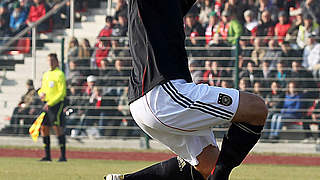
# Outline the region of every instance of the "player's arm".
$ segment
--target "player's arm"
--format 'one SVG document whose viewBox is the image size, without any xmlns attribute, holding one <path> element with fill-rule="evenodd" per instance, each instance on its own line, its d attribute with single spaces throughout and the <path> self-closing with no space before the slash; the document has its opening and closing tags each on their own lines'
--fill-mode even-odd
<svg viewBox="0 0 320 180">
<path fill-rule="evenodd" d="M 45 73 L 42 78 L 41 87 L 38 91 L 38 94 L 41 100 L 44 101 L 45 101 L 45 96 L 47 88 L 47 84 L 46 79 L 47 79 L 46 77 L 46 73 Z"/>
<path fill-rule="evenodd" d="M 183 11 L 183 16 L 185 16 L 197 0 L 179 0 L 181 5 L 182 13 Z"/>
<path fill-rule="evenodd" d="M 66 95 L 66 82 L 65 77 L 62 73 L 59 77 L 57 84 L 57 91 L 58 91 L 56 95 L 52 99 L 48 100 L 47 104 L 50 106 L 53 106 L 61 101 L 61 99 L 63 99 Z"/>
</svg>

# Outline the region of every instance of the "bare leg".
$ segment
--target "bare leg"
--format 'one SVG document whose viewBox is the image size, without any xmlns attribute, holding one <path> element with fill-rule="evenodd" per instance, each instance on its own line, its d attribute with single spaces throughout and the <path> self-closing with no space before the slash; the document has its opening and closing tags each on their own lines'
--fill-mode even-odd
<svg viewBox="0 0 320 180">
<path fill-rule="evenodd" d="M 195 165 L 195 169 L 201 173 L 205 180 L 206 179 L 207 179 L 211 172 L 214 167 L 219 155 L 219 151 L 218 147 L 211 145 L 210 145 L 203 149 L 203 150 L 199 156 L 197 156 L 199 163 L 196 167 Z"/>
<path fill-rule="evenodd" d="M 267 115 L 267 111 L 268 111 L 264 102 L 261 98 L 253 94 L 242 92 L 240 92 L 240 97 L 239 106 L 235 116 L 232 120 L 232 123 L 229 129 L 227 135 L 223 139 L 222 145 L 218 160 L 215 168 L 213 174 L 209 176 L 208 180 L 228 180 L 232 169 L 240 165 L 244 159 L 260 138 L 261 134 Z"/>
</svg>

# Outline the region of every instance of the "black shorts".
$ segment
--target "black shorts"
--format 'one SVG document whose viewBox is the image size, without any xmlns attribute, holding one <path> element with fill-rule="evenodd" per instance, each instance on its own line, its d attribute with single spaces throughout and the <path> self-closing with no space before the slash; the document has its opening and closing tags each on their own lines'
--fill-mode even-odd
<svg viewBox="0 0 320 180">
<path fill-rule="evenodd" d="M 63 127 L 65 124 L 63 109 L 64 109 L 64 102 L 60 102 L 55 105 L 51 107 L 49 107 L 48 111 L 45 116 L 43 121 L 43 125 L 46 126 L 59 126 Z"/>
</svg>

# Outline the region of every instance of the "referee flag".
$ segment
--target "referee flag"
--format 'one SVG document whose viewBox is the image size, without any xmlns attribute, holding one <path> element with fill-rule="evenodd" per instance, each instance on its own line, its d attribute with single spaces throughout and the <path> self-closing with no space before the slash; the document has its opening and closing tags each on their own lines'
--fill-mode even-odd
<svg viewBox="0 0 320 180">
<path fill-rule="evenodd" d="M 37 142 L 38 138 L 41 125 L 43 120 L 46 113 L 44 112 L 42 112 L 34 122 L 30 128 L 29 129 L 29 133 L 31 136 L 34 142 Z"/>
</svg>

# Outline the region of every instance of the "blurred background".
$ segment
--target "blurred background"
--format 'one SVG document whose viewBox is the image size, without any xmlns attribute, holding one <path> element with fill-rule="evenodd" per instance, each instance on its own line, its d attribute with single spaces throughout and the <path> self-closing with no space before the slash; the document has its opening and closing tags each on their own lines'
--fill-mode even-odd
<svg viewBox="0 0 320 180">
<path fill-rule="evenodd" d="M 21 138 L 29 136 L 28 129 L 40 112 L 43 105 L 36 92 L 40 88 L 42 74 L 49 69 L 47 58 L 48 53 L 57 53 L 62 68 L 66 75 L 68 90 L 65 112 L 67 125 L 65 131 L 70 141 L 90 143 L 94 141 L 111 142 L 118 140 L 138 140 L 140 147 L 149 148 L 149 139 L 137 126 L 130 115 L 127 97 L 127 88 L 131 67 L 131 58 L 127 34 L 128 26 L 126 0 L 0 0 L 0 136 L 10 138 Z M 320 4 L 318 0 L 199 0 L 185 17 L 186 47 L 189 59 L 189 66 L 194 82 L 251 92 L 262 96 L 269 108 L 268 119 L 260 142 L 285 145 L 298 144 L 301 152 L 307 143 L 313 151 L 318 153 L 320 108 L 319 96 L 320 76 L 320 46 L 319 42 Z M 229 125 L 225 123 L 213 128 L 215 136 L 219 139 L 223 137 Z M 270 144 L 262 149 L 275 146 Z"/>
</svg>

